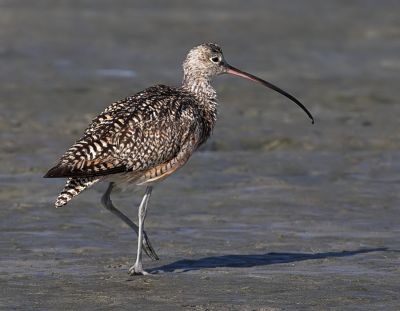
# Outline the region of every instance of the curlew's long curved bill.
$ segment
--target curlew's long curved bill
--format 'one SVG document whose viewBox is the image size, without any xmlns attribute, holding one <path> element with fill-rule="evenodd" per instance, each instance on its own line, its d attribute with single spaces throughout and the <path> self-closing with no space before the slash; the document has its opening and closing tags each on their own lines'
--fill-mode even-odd
<svg viewBox="0 0 400 311">
<path fill-rule="evenodd" d="M 283 95 L 291 100 L 299 106 L 308 116 L 311 120 L 313 125 L 314 123 L 314 119 L 312 115 L 302 103 L 293 96 L 285 91 L 274 85 L 264 80 L 253 75 L 240 70 L 230 65 L 226 64 L 225 63 L 226 73 L 242 77 L 261 84 L 264 86 L 269 88 Z"/>
</svg>

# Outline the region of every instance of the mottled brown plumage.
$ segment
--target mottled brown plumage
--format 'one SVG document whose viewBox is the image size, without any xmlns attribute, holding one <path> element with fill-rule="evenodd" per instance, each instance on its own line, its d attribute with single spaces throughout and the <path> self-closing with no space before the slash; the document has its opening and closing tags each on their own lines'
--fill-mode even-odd
<svg viewBox="0 0 400 311">
<path fill-rule="evenodd" d="M 254 76 L 239 70 L 227 64 L 218 45 L 211 43 L 206 43 L 193 48 L 188 54 L 183 64 L 184 76 L 182 86 L 177 88 L 161 85 L 154 86 L 112 104 L 93 120 L 80 139 L 70 147 L 55 166 L 44 177 L 63 177 L 68 178 L 65 186 L 54 204 L 58 207 L 64 205 L 80 192 L 101 180 L 111 181 L 110 186 L 102 200 L 104 205 L 138 232 L 139 237 L 137 261 L 129 271 L 133 274 L 144 274 L 141 263 L 141 250 L 142 244 L 147 254 L 154 259 L 158 259 L 143 230 L 147 204 L 154 183 L 165 178 L 183 166 L 196 149 L 208 139 L 214 127 L 217 113 L 217 100 L 216 93 L 210 83 L 215 76 L 225 73 L 237 75 L 260 83 L 275 90 L 293 100 L 312 118 L 311 115 L 299 101 L 289 94 L 269 83 Z M 139 228 L 113 206 L 109 196 L 114 184 L 147 185 L 146 192 L 139 209 Z"/>
<path fill-rule="evenodd" d="M 112 105 L 96 118 L 86 130 L 84 136 L 75 143 L 64 155 L 55 168 L 49 171 L 48 177 L 86 177 L 101 176 L 124 172 L 143 172 L 156 166 L 169 161 L 188 148 L 194 149 L 206 140 L 210 133 L 216 117 L 206 112 L 192 94 L 182 89 L 177 89 L 162 85 L 157 85 L 118 102 Z"/>
</svg>

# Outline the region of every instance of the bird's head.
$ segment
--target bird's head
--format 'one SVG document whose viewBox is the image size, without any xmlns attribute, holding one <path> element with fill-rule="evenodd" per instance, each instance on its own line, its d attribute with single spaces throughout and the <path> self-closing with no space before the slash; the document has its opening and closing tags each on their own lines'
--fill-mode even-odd
<svg viewBox="0 0 400 311">
<path fill-rule="evenodd" d="M 222 50 L 217 44 L 211 43 L 205 43 L 191 49 L 188 54 L 184 62 L 183 66 L 184 74 L 192 76 L 194 78 L 198 77 L 203 78 L 211 79 L 216 76 L 222 74 L 226 72 L 225 65 L 224 67 L 225 61 L 223 55 Z"/>
<path fill-rule="evenodd" d="M 205 43 L 191 49 L 188 54 L 183 64 L 184 79 L 194 80 L 199 79 L 206 79 L 209 81 L 216 76 L 223 74 L 229 74 L 238 76 L 261 84 L 266 87 L 272 89 L 288 98 L 297 104 L 308 116 L 312 121 L 314 123 L 313 117 L 303 104 L 293 96 L 285 91 L 274 85 L 260 78 L 236 68 L 228 64 L 225 59 L 221 48 L 216 43 Z"/>
</svg>

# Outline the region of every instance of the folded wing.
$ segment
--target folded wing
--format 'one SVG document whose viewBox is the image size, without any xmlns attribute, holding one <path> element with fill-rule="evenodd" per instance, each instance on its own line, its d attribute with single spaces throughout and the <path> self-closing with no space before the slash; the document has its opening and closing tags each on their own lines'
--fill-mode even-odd
<svg viewBox="0 0 400 311">
<path fill-rule="evenodd" d="M 196 113 L 189 98 L 182 100 L 181 94 L 174 89 L 164 86 L 155 86 L 111 105 L 102 113 L 94 119 L 84 133 L 83 137 L 67 150 L 60 160 L 45 176 L 50 178 L 63 177 L 92 177 L 132 171 L 143 171 L 169 161 L 179 153 L 182 142 L 188 139 L 188 135 L 195 133 L 193 117 Z"/>
</svg>

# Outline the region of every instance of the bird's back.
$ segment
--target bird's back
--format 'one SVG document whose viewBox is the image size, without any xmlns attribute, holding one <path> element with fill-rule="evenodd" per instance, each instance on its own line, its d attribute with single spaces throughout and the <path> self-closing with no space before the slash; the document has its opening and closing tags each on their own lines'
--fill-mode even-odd
<svg viewBox="0 0 400 311">
<path fill-rule="evenodd" d="M 191 93 L 179 88 L 173 88 L 162 85 L 157 85 L 112 104 L 93 120 L 84 133 L 83 137 L 70 147 L 57 163 L 45 176 L 50 178 L 63 177 L 70 178 L 66 186 L 78 183 L 83 189 L 79 191 L 75 188 L 69 192 L 75 195 L 84 189 L 83 182 L 90 184 L 106 176 L 113 175 L 129 174 L 135 178 L 128 178 L 133 181 L 142 177 L 154 178 L 160 167 L 160 172 L 173 166 L 175 160 L 182 158 L 183 163 L 203 141 L 209 136 L 212 129 L 206 113 L 199 102 Z"/>
</svg>

